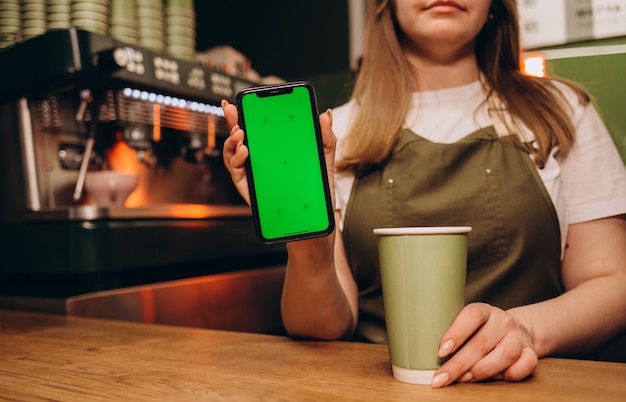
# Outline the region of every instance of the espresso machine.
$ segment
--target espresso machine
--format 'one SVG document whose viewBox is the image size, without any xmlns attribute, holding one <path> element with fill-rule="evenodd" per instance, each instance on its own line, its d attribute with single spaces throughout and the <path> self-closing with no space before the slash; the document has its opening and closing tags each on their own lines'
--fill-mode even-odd
<svg viewBox="0 0 626 402">
<path fill-rule="evenodd" d="M 100 304 L 109 304 L 105 317 L 142 316 L 156 305 L 116 308 L 100 296 L 124 289 L 143 293 L 157 282 L 160 289 L 169 288 L 164 304 L 181 303 L 189 294 L 205 292 L 204 302 L 189 302 L 200 308 L 211 305 L 205 293 L 218 292 L 223 299 L 244 289 L 253 305 L 252 293 L 276 303 L 286 258 L 284 247 L 261 245 L 255 237 L 249 208 L 238 195 L 222 162 L 221 148 L 228 132 L 219 103 L 223 98 L 232 101 L 239 90 L 256 84 L 211 68 L 82 30 L 53 30 L 0 52 L 0 192 L 0 306 L 88 315 L 98 308 L 72 302 L 97 299 L 88 295 L 99 295 Z M 122 205 L 98 205 L 86 190 L 86 179 L 95 171 L 125 172 L 137 176 L 138 184 Z M 263 293 L 263 289 L 275 289 L 271 296 Z M 221 286 L 211 282 L 219 274 Z M 226 308 L 216 300 L 215 309 Z M 152 291 L 150 298 L 155 299 L 158 292 Z M 233 279 L 226 285 L 225 277 Z"/>
</svg>

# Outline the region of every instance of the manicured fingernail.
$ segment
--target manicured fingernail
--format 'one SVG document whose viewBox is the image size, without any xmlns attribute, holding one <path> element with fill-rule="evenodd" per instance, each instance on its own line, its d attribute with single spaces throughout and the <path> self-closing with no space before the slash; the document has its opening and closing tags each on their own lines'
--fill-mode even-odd
<svg viewBox="0 0 626 402">
<path fill-rule="evenodd" d="M 442 344 L 438 352 L 439 357 L 444 357 L 449 355 L 452 350 L 454 346 L 454 342 L 452 340 L 448 340 Z"/>
<path fill-rule="evenodd" d="M 444 372 L 435 376 L 432 381 L 431 386 L 434 388 L 439 388 L 445 386 L 449 380 L 449 374 L 445 372 Z"/>
<path fill-rule="evenodd" d="M 227 106 L 228 104 L 228 102 L 224 99 L 222 99 L 221 102 L 221 107 L 223 108 Z"/>
<path fill-rule="evenodd" d="M 332 122 L 332 112 L 330 108 L 329 107 L 326 111 L 327 116 L 331 119 L 331 124 Z"/>
</svg>

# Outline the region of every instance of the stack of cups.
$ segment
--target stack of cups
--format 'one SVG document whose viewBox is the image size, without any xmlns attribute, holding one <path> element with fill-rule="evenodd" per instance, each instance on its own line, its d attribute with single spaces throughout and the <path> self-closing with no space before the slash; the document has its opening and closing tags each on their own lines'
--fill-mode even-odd
<svg viewBox="0 0 626 402">
<path fill-rule="evenodd" d="M 20 2 L 19 0 L 0 0 L 0 49 L 7 48 L 22 40 L 21 39 L 21 25 Z"/>
<path fill-rule="evenodd" d="M 24 40 L 44 34 L 47 28 L 47 21 L 46 0 L 22 0 L 22 11 L 21 15 L 22 21 L 22 39 Z"/>
<path fill-rule="evenodd" d="M 165 26 L 164 15 L 164 6 L 162 0 L 135 0 L 136 7 L 135 11 L 139 28 L 139 39 L 140 45 L 148 49 L 163 52 L 165 49 L 165 35 L 164 30 Z"/>
<path fill-rule="evenodd" d="M 62 29 L 69 29 L 71 26 L 71 0 L 49 0 L 47 10 L 47 30 Z"/>
<path fill-rule="evenodd" d="M 128 44 L 137 45 L 139 44 L 139 35 L 138 24 L 136 20 L 136 16 L 135 1 L 131 0 L 111 0 L 110 36 L 120 41 Z"/>
<path fill-rule="evenodd" d="M 186 60 L 194 60 L 196 42 L 195 35 L 196 21 L 193 0 L 167 0 L 167 7 L 166 11 L 167 17 L 166 21 L 167 33 L 167 51 L 170 55 Z"/>
<path fill-rule="evenodd" d="M 71 7 L 71 21 L 73 26 L 78 29 L 84 30 L 103 35 L 108 35 L 110 23 L 110 0 L 72 0 Z"/>
</svg>

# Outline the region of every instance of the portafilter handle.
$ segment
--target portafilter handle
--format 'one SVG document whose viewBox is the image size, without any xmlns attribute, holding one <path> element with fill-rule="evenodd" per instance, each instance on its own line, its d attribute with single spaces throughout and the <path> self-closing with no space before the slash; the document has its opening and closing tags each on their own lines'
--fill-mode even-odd
<svg viewBox="0 0 626 402">
<path fill-rule="evenodd" d="M 81 122 L 85 120 L 85 113 L 89 105 L 93 100 L 91 92 L 88 88 L 80 91 L 81 102 L 80 103 L 75 117 L 76 121 Z"/>
<path fill-rule="evenodd" d="M 73 196 L 73 200 L 77 202 L 80 200 L 84 186 L 84 183 L 88 166 L 89 164 L 90 156 L 92 152 L 95 140 L 95 135 L 90 135 L 86 142 L 85 150 L 79 171 L 75 188 Z"/>
</svg>

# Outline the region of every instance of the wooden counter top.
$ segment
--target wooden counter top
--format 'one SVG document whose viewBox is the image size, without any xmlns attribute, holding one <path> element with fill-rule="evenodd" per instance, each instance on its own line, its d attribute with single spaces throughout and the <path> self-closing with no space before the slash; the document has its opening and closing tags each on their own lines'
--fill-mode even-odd
<svg viewBox="0 0 626 402">
<path fill-rule="evenodd" d="M 308 401 L 332 400 L 497 401 L 623 401 L 626 395 L 626 364 L 550 358 L 542 359 L 534 375 L 522 383 L 497 382 L 474 384 L 457 384 L 444 389 L 434 390 L 428 386 L 405 384 L 392 378 L 386 346 L 359 343 L 298 341 L 276 336 L 135 323 L 0 310 L 0 400 L 47 400 L 70 401 L 123 400 L 128 401 L 261 400 Z"/>
</svg>

